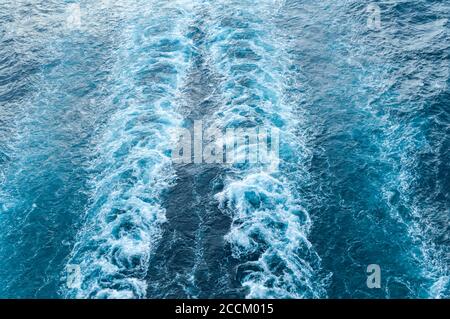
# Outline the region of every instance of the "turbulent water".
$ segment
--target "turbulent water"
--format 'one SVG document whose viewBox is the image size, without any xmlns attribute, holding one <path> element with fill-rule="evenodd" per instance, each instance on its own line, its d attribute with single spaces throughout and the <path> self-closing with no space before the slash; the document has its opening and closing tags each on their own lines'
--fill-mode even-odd
<svg viewBox="0 0 450 319">
<path fill-rule="evenodd" d="M 450 298 L 450 3 L 445 0 L 370 1 L 230 0 L 123 0 L 119 1 L 1 0 L 0 9 L 0 298 Z M 223 163 L 180 163 L 173 160 L 178 130 L 191 129 L 196 121 L 223 131 L 230 129 L 261 129 L 280 132 L 278 152 L 268 152 L 263 162 Z M 381 287 L 371 289 L 367 284 L 367 265 L 380 265 Z M 245 156 L 252 145 L 250 140 L 246 148 L 236 150 L 235 157 Z"/>
</svg>

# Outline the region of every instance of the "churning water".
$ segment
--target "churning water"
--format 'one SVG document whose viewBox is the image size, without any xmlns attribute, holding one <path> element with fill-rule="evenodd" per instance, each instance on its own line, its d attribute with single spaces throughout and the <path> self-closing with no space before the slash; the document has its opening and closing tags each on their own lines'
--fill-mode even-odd
<svg viewBox="0 0 450 319">
<path fill-rule="evenodd" d="M 450 298 L 450 47 L 450 3 L 445 0 L 372 1 L 226 0 L 124 0 L 118 1 L 2 0 L 0 4 L 0 297 L 15 298 Z M 277 129 L 280 133 L 278 154 L 270 153 L 266 163 L 173 163 L 172 158 L 177 129 L 190 128 L 195 120 L 222 129 Z M 372 263 L 381 266 L 381 288 L 368 289 L 366 267 Z M 68 269 L 77 270 L 74 285 Z"/>
</svg>

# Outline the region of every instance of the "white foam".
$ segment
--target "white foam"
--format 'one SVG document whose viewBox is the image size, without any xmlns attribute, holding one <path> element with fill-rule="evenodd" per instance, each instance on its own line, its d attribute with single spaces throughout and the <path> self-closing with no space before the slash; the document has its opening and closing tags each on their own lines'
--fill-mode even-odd
<svg viewBox="0 0 450 319">
<path fill-rule="evenodd" d="M 233 5 L 228 2 L 216 5 L 210 27 L 211 35 L 210 45 L 215 64 L 224 81 L 220 88 L 223 98 L 222 107 L 214 114 L 215 126 L 225 128 L 234 127 L 259 126 L 268 130 L 280 128 L 280 154 L 270 152 L 262 162 L 243 165 L 238 164 L 231 166 L 224 190 L 216 195 L 220 208 L 232 217 L 231 229 L 224 239 L 230 244 L 233 257 L 242 262 L 238 268 L 238 275 L 242 285 L 248 288 L 248 298 L 295 298 L 324 296 L 324 291 L 321 282 L 316 280 L 316 272 L 320 267 L 320 260 L 307 238 L 311 225 L 311 221 L 308 214 L 301 204 L 301 198 L 296 190 L 295 181 L 288 180 L 285 170 L 289 166 L 295 166 L 296 179 L 300 180 L 306 177 L 302 168 L 302 161 L 309 152 L 300 137 L 295 135 L 295 129 L 299 120 L 291 105 L 282 98 L 286 87 L 286 66 L 289 62 L 281 44 L 276 42 L 276 31 L 271 22 L 273 10 L 267 10 L 273 5 L 273 1 L 266 1 L 257 6 L 245 2 L 232 2 L 239 10 L 233 11 Z M 243 146 L 237 150 L 237 158 L 245 158 L 247 149 Z M 296 166 L 286 162 L 286 157 L 295 158 Z"/>
<path fill-rule="evenodd" d="M 174 130 L 181 125 L 181 117 L 176 111 L 176 100 L 187 65 L 183 50 L 190 45 L 182 35 L 187 24 L 188 15 L 183 9 L 189 8 L 175 7 L 180 3 L 167 3 L 162 1 L 142 5 L 132 18 L 128 17 L 133 24 L 124 30 L 124 40 L 119 51 L 113 74 L 115 95 L 108 101 L 118 108 L 110 118 L 97 142 L 97 156 L 92 163 L 93 181 L 92 204 L 86 214 L 86 225 L 78 236 L 69 263 L 80 265 L 82 286 L 63 290 L 66 297 L 87 298 L 146 298 L 147 283 L 145 279 L 151 254 L 161 235 L 161 225 L 166 221 L 165 212 L 161 205 L 161 193 L 173 184 L 175 176 L 170 157 L 170 148 L 175 139 Z M 148 68 L 162 63 L 177 71 L 169 73 L 153 71 Z M 161 30 L 146 37 L 142 32 L 142 28 L 162 26 Z"/>
</svg>

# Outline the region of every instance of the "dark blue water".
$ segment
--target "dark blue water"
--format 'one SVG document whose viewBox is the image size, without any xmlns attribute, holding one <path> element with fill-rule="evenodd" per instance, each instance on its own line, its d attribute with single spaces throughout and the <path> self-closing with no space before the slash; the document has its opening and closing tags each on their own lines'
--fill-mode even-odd
<svg viewBox="0 0 450 319">
<path fill-rule="evenodd" d="M 232 0 L 152 1 L 135 0 L 111 1 L 1 1 L 0 10 L 0 298 L 450 298 L 450 5 L 448 1 L 428 0 L 377 2 L 362 1 Z M 271 154 L 268 162 L 240 164 L 175 164 L 171 158 L 177 128 L 189 128 L 200 119 L 205 127 L 278 129 L 280 133 L 279 154 Z M 381 266 L 381 288 L 368 289 L 366 267 L 372 263 Z M 75 265 L 80 270 L 79 285 L 69 286 L 67 268 Z M 379 10 L 380 25 L 370 19 L 374 8 Z"/>
</svg>

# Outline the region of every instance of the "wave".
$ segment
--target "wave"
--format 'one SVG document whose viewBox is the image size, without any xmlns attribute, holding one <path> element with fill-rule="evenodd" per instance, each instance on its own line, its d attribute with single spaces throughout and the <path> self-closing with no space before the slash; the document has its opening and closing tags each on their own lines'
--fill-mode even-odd
<svg viewBox="0 0 450 319">
<path fill-rule="evenodd" d="M 215 3 L 211 20 L 209 45 L 217 72 L 222 75 L 221 91 L 223 100 L 220 110 L 214 115 L 214 125 L 222 129 L 242 127 L 251 128 L 258 127 L 270 132 L 280 131 L 280 147 L 279 154 L 272 149 L 270 160 L 256 163 L 235 164 L 230 167 L 223 191 L 216 195 L 220 208 L 232 217 L 232 226 L 224 239 L 229 243 L 233 257 L 239 261 L 237 276 L 243 286 L 247 288 L 247 298 L 300 298 L 325 296 L 324 281 L 319 279 L 320 259 L 307 237 L 312 223 L 308 214 L 301 204 L 302 200 L 296 189 L 298 183 L 307 178 L 306 168 L 309 151 L 296 131 L 299 120 L 292 106 L 284 97 L 287 86 L 289 61 L 281 43 L 277 42 L 277 30 L 271 12 L 275 12 L 280 3 L 276 1 L 264 1 L 256 7 L 250 1 L 228 2 Z M 248 149 L 244 147 L 238 150 L 237 157 L 245 157 Z M 296 180 L 290 180 L 294 175 Z"/>
<path fill-rule="evenodd" d="M 444 121 L 449 117 L 444 105 L 448 103 L 447 89 L 450 72 L 448 65 L 448 44 L 444 39 L 448 38 L 448 18 L 449 6 L 427 1 L 420 1 L 414 4 L 414 10 L 423 13 L 414 17 L 409 14 L 412 4 L 396 2 L 382 7 L 384 24 L 379 34 L 363 34 L 360 27 L 356 43 L 358 50 L 349 50 L 349 54 L 354 61 L 364 61 L 366 56 L 372 56 L 372 70 L 365 69 L 364 81 L 370 84 L 369 92 L 373 94 L 364 108 L 373 114 L 380 122 L 384 137 L 381 148 L 381 160 L 392 167 L 391 173 L 385 172 L 386 180 L 381 190 L 393 220 L 403 225 L 406 231 L 405 237 L 410 238 L 412 246 L 405 248 L 414 260 L 419 263 L 421 276 L 427 280 L 424 284 L 416 277 L 416 283 L 410 284 L 415 296 L 422 295 L 429 298 L 445 298 L 449 296 L 450 288 L 450 274 L 448 254 L 448 192 L 442 182 L 444 177 L 441 172 L 445 166 L 446 154 L 442 151 L 446 142 Z M 356 14 L 359 6 L 355 5 L 348 11 Z"/>
<path fill-rule="evenodd" d="M 80 214 L 87 199 L 85 162 L 90 150 L 89 142 L 98 113 L 92 106 L 91 97 L 101 95 L 98 84 L 104 81 L 109 69 L 103 64 L 109 57 L 109 42 L 114 31 L 104 28 L 91 33 L 69 32 L 65 26 L 65 4 L 36 0 L 24 10 L 18 1 L 4 1 L 0 6 L 0 14 L 3 20 L 0 71 L 0 101 L 1 126 L 0 133 L 0 221 L 0 254 L 2 261 L 0 276 L 0 295 L 5 298 L 53 298 L 58 296 L 57 292 L 60 282 L 60 272 L 64 268 L 67 255 L 71 252 L 70 244 L 77 230 Z"/>
<path fill-rule="evenodd" d="M 73 250 L 68 267 L 78 266 L 81 277 L 78 284 L 63 291 L 65 297 L 86 298 L 143 298 L 147 295 L 145 278 L 151 254 L 161 234 L 161 226 L 165 221 L 165 211 L 161 206 L 163 192 L 175 181 L 175 174 L 171 164 L 170 151 L 174 129 L 181 125 L 181 118 L 177 111 L 176 99 L 189 59 L 189 44 L 183 35 L 189 16 L 187 11 L 188 3 L 157 1 L 152 3 L 136 6 L 133 17 L 128 17 L 129 24 L 124 30 L 124 35 L 113 72 L 115 94 L 108 101 L 115 109 L 97 142 L 98 157 L 91 164 L 93 191 L 91 197 L 92 204 L 86 214 L 86 223 Z"/>
</svg>

